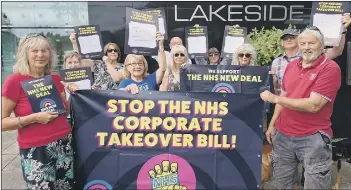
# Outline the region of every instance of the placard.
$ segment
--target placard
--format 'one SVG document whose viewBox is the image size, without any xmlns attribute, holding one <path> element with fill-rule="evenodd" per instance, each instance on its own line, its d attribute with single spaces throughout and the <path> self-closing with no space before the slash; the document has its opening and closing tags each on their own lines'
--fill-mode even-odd
<svg viewBox="0 0 351 190">
<path fill-rule="evenodd" d="M 152 9 L 143 9 L 143 11 L 145 11 L 149 13 L 156 14 L 158 17 L 158 31 L 160 32 L 164 35 L 164 39 L 166 40 L 168 39 L 167 24 L 165 9 L 163 8 L 156 8 Z"/>
<path fill-rule="evenodd" d="M 151 55 L 155 52 L 157 46 L 156 37 L 156 33 L 158 29 L 159 25 L 158 20 L 158 16 L 147 12 L 134 9 L 126 7 L 126 19 L 125 36 L 125 40 L 124 53 L 127 54 Z"/>
<path fill-rule="evenodd" d="M 180 70 L 180 87 L 181 91 L 194 92 L 210 92 L 233 93 L 256 94 L 260 94 L 261 91 L 265 89 L 269 90 L 270 86 L 268 73 L 269 71 L 269 67 L 263 66 L 250 66 L 228 65 L 190 65 Z"/>
<path fill-rule="evenodd" d="M 230 26 L 225 26 L 225 27 L 222 45 L 221 56 L 223 58 L 232 58 L 232 55 L 235 53 L 236 49 L 246 41 L 247 32 L 247 28 L 246 27 L 242 27 Z"/>
<path fill-rule="evenodd" d="M 325 46 L 339 46 L 343 30 L 343 26 L 341 20 L 344 13 L 348 12 L 349 8 L 349 2 L 345 1 L 346 2 L 340 1 L 333 1 L 321 2 L 315 1 L 312 3 L 311 18 L 311 22 L 310 20 L 311 25 L 316 26 L 321 31 L 324 36 L 324 40 Z"/>
<path fill-rule="evenodd" d="M 100 28 L 99 29 L 99 25 L 86 25 L 82 26 L 75 26 L 74 29 L 76 34 L 76 38 L 79 52 L 81 56 L 83 59 L 100 58 L 104 56 L 103 45 Z"/>
<path fill-rule="evenodd" d="M 20 83 L 30 103 L 32 110 L 33 113 L 44 112 L 56 112 L 59 114 L 65 113 L 66 111 L 65 107 L 63 103 L 60 95 L 54 83 L 51 75 L 50 75 L 43 76 L 45 77 L 24 81 Z"/>
<path fill-rule="evenodd" d="M 91 89 L 91 87 L 93 84 L 93 78 L 92 74 L 91 69 L 90 67 L 84 67 L 82 68 L 64 69 L 59 71 L 60 75 L 64 82 L 69 83 L 74 83 L 78 86 L 80 90 L 84 90 Z M 70 95 L 66 90 L 66 98 L 69 99 Z"/>
<path fill-rule="evenodd" d="M 208 35 L 207 26 L 191 26 L 185 28 L 186 45 L 189 56 L 190 59 L 194 59 L 196 57 L 208 57 L 207 53 L 208 49 Z"/>
</svg>

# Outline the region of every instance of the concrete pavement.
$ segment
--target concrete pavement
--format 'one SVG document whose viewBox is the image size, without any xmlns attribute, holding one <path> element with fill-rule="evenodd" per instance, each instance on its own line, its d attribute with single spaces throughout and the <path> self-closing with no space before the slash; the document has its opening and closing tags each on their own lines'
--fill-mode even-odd
<svg viewBox="0 0 351 190">
<path fill-rule="evenodd" d="M 1 148 L 2 154 L 2 168 L 1 173 L 2 171 L 1 189 L 25 189 L 25 184 L 22 175 L 22 171 L 20 165 L 19 152 L 18 145 L 16 139 L 17 135 L 17 131 L 11 131 L 9 132 L 2 132 L 2 150 Z M 351 189 L 351 164 L 344 162 L 342 164 L 342 171 L 341 169 L 342 179 L 340 189 Z M 332 181 L 334 184 L 335 180 L 336 168 L 333 166 L 333 174 Z M 265 185 L 266 189 L 274 189 L 269 183 Z"/>
</svg>

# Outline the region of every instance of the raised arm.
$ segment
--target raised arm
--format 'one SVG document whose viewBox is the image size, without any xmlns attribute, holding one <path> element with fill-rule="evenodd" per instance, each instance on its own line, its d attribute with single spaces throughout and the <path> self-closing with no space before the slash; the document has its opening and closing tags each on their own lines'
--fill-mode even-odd
<svg viewBox="0 0 351 190">
<path fill-rule="evenodd" d="M 350 13 L 345 13 L 342 18 L 342 22 L 344 27 L 343 33 L 340 41 L 339 46 L 331 48 L 329 48 L 326 50 L 326 54 L 328 58 L 333 59 L 334 59 L 339 56 L 342 55 L 342 51 L 343 52 L 346 40 L 346 33 L 347 29 L 351 22 Z"/>
<path fill-rule="evenodd" d="M 158 61 L 159 67 L 157 71 L 156 72 L 156 80 L 157 84 L 160 84 L 162 81 L 163 80 L 167 65 L 166 62 L 166 56 L 164 50 L 164 36 L 160 33 L 158 32 L 156 35 L 156 39 L 158 42 L 159 47 L 158 56 Z"/>
<path fill-rule="evenodd" d="M 162 83 L 160 87 L 159 91 L 167 91 L 168 84 L 168 80 L 169 74 L 170 71 L 168 71 L 170 70 L 166 71 L 162 81 Z"/>
<path fill-rule="evenodd" d="M 77 41 L 76 38 L 76 33 L 72 32 L 74 33 L 71 33 L 69 38 L 70 38 L 72 45 L 74 51 L 79 52 L 78 47 Z"/>
</svg>

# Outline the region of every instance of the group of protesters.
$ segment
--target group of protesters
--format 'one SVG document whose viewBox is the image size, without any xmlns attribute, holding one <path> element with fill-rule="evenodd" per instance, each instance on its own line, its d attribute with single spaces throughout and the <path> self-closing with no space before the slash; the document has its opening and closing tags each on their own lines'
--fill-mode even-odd
<svg viewBox="0 0 351 190">
<path fill-rule="evenodd" d="M 344 14 L 342 21 L 344 28 L 339 46 L 325 49 L 323 34 L 315 27 L 308 27 L 301 32 L 296 29 L 285 29 L 281 38 L 281 43 L 284 48 L 284 54 L 273 61 L 270 73 L 274 80 L 274 92 L 265 91 L 260 94 L 263 101 L 275 104 L 274 114 L 269 124 L 266 135 L 268 142 L 273 144 L 272 162 L 273 166 L 273 182 L 278 189 L 290 189 L 296 184 L 297 164 L 302 163 L 307 172 L 305 188 L 310 189 L 328 189 L 331 182 L 331 148 L 327 146 L 323 137 L 332 138 L 332 134 L 330 118 L 336 94 L 341 84 L 341 72 L 339 67 L 332 59 L 342 54 L 345 43 L 345 36 L 347 29 L 351 22 L 350 14 Z M 70 98 L 66 98 L 66 92 L 73 93 L 80 88 L 74 83 L 64 83 L 59 75 L 52 72 L 53 67 L 56 62 L 56 54 L 54 49 L 47 38 L 40 34 L 28 34 L 20 40 L 12 75 L 7 78 L 2 88 L 2 131 L 18 130 L 18 139 L 23 176 L 28 189 L 73 189 L 74 171 L 71 125 L 66 119 L 67 115 L 59 115 L 54 112 L 45 112 L 33 113 L 29 102 L 24 91 L 21 86 L 22 81 L 38 78 L 48 75 L 52 76 L 55 85 L 67 110 L 70 114 Z M 160 33 L 156 33 L 156 40 L 158 44 L 158 55 L 154 57 L 158 63 L 158 69 L 152 73 L 148 73 L 148 63 L 143 55 L 130 54 L 126 56 L 124 63 L 121 63 L 121 50 L 117 44 L 110 42 L 103 47 L 105 55 L 102 60 L 90 60 L 82 59 L 78 52 L 77 41 L 73 32 L 70 37 L 73 47 L 73 51 L 66 54 L 64 58 L 64 69 L 92 66 L 94 74 L 94 82 L 90 89 L 95 90 L 121 90 L 136 94 L 142 91 L 180 91 L 180 73 L 181 69 L 192 63 L 180 37 L 173 37 L 169 43 L 170 51 L 164 50 L 164 36 Z M 238 47 L 231 58 L 220 58 L 220 52 L 214 46 L 208 49 L 208 59 L 202 58 L 194 58 L 194 64 L 257 66 L 257 52 L 251 44 L 245 43 Z M 13 111 L 15 117 L 10 116 Z"/>
</svg>

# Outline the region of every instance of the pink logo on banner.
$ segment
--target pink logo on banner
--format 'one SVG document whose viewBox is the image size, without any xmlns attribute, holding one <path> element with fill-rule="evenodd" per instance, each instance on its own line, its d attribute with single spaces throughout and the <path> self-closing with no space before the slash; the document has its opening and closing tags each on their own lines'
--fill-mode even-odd
<svg viewBox="0 0 351 190">
<path fill-rule="evenodd" d="M 147 161 L 143 166 L 139 172 L 137 180 L 137 187 L 139 190 L 152 189 L 182 189 L 180 190 L 192 189 L 190 190 L 196 189 L 196 179 L 195 174 L 192 168 L 188 162 L 182 158 L 178 156 L 171 154 L 162 154 L 154 157 Z"/>
</svg>

